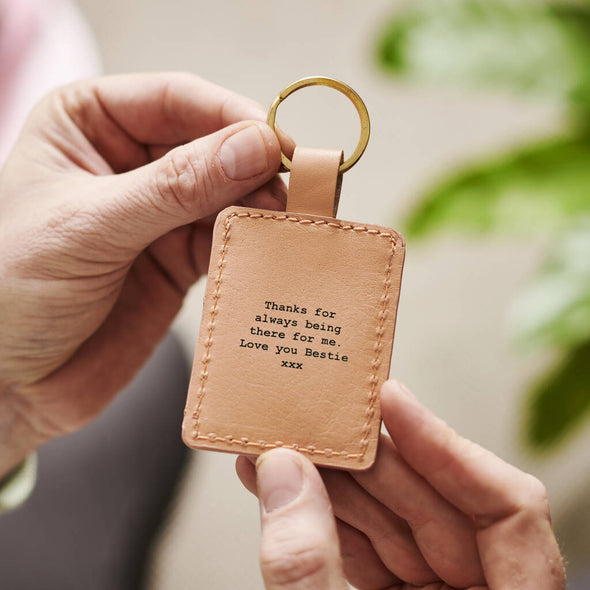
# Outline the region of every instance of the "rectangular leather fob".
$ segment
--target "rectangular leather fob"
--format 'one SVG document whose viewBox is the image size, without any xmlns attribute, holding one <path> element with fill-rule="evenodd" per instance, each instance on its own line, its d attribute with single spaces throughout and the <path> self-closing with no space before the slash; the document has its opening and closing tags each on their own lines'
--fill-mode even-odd
<svg viewBox="0 0 590 590">
<path fill-rule="evenodd" d="M 297 449 L 319 465 L 356 470 L 368 468 L 374 461 L 380 429 L 379 387 L 388 376 L 405 249 L 403 238 L 391 229 L 342 221 L 315 215 L 232 207 L 221 212 L 216 221 L 202 320 L 183 424 L 183 439 L 189 447 L 253 455 L 278 446 Z"/>
</svg>

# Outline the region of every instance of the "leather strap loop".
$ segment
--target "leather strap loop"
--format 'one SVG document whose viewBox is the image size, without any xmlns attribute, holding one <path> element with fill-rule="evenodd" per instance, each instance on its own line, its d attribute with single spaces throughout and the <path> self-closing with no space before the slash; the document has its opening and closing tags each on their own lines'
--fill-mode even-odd
<svg viewBox="0 0 590 590">
<path fill-rule="evenodd" d="M 287 202 L 287 212 L 303 213 L 329 217 L 336 217 L 339 199 L 342 177 L 339 172 L 339 168 L 343 160 L 343 151 L 316 148 L 296 147 L 294 152 L 291 169 Z"/>
</svg>

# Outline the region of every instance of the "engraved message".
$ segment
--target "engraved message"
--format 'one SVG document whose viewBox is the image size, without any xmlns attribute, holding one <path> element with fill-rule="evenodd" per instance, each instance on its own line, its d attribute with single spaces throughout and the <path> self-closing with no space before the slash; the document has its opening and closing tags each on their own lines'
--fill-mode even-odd
<svg viewBox="0 0 590 590">
<path fill-rule="evenodd" d="M 308 308 L 294 302 L 288 303 L 270 301 L 264 301 L 259 313 L 254 316 L 248 334 L 239 339 L 239 347 L 262 352 L 275 359 L 285 369 L 302 370 L 307 359 L 320 359 L 326 362 L 349 362 L 349 357 L 340 350 L 340 338 L 342 334 L 342 326 L 338 320 L 338 312 L 320 307 Z"/>
</svg>

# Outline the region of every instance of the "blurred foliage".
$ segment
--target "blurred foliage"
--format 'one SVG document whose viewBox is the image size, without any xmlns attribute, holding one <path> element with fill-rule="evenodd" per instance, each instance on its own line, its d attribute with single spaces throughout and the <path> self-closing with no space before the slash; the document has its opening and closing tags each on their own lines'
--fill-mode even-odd
<svg viewBox="0 0 590 590">
<path fill-rule="evenodd" d="M 545 378 L 536 391 L 536 395 L 531 398 L 530 409 L 530 418 L 527 422 L 526 431 L 527 440 L 536 448 L 541 449 L 550 448 L 563 440 L 577 426 L 581 424 L 590 407 L 590 396 L 588 392 L 588 383 L 590 383 L 590 342 L 586 342 L 583 346 L 575 349 L 568 354 L 561 364 L 549 378 Z"/>
<path fill-rule="evenodd" d="M 552 448 L 581 423 L 590 410 L 590 1 L 547 3 L 529 0 L 416 0 L 402 7 L 388 24 L 378 44 L 378 59 L 385 70 L 393 75 L 423 82 L 466 87 L 500 88 L 554 102 L 569 114 L 569 126 L 561 136 L 523 147 L 444 178 L 423 195 L 407 221 L 407 236 L 422 237 L 437 231 L 452 229 L 490 235 L 496 232 L 551 236 L 551 253 L 539 273 L 514 304 L 510 314 L 514 340 L 530 348 L 555 350 L 562 360 L 531 389 L 526 424 L 527 441 L 536 449 Z"/>
<path fill-rule="evenodd" d="M 396 15 L 383 35 L 378 48 L 380 63 L 395 74 L 429 82 L 486 87 L 501 87 L 524 93 L 538 95 L 579 108 L 582 116 L 587 115 L 590 107 L 590 5 L 586 2 L 548 4 L 535 0 L 415 0 Z"/>
<path fill-rule="evenodd" d="M 512 306 L 509 323 L 513 330 L 515 339 L 528 348 L 542 347 L 560 349 L 573 349 L 590 342 L 590 217 L 581 220 L 554 245 L 548 260 L 544 267 Z M 585 385 L 590 388 L 590 379 Z"/>
<path fill-rule="evenodd" d="M 486 233 L 498 231 L 515 233 L 526 232 L 530 234 L 565 229 L 574 217 L 590 212 L 590 134 L 545 141 L 476 165 L 438 184 L 422 197 L 421 201 L 411 214 L 406 224 L 406 230 L 409 237 L 425 235 L 437 229 L 452 227 L 458 229 Z"/>
</svg>

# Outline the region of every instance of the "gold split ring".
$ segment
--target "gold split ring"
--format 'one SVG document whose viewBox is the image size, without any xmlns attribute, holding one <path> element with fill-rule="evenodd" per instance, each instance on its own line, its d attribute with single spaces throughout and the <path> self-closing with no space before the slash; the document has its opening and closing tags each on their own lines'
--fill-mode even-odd
<svg viewBox="0 0 590 590">
<path fill-rule="evenodd" d="M 294 82 L 285 88 L 274 100 L 268 112 L 267 123 L 274 131 L 278 105 L 294 92 L 303 88 L 317 85 L 330 87 L 342 93 L 351 100 L 357 111 L 360 119 L 361 131 L 359 142 L 351 156 L 340 165 L 339 172 L 342 173 L 350 169 L 360 158 L 364 152 L 367 146 L 370 134 L 370 121 L 367 109 L 361 97 L 348 85 L 340 81 L 327 77 L 307 77 Z M 283 166 L 287 169 L 291 171 L 291 161 L 281 150 L 281 158 Z"/>
</svg>

